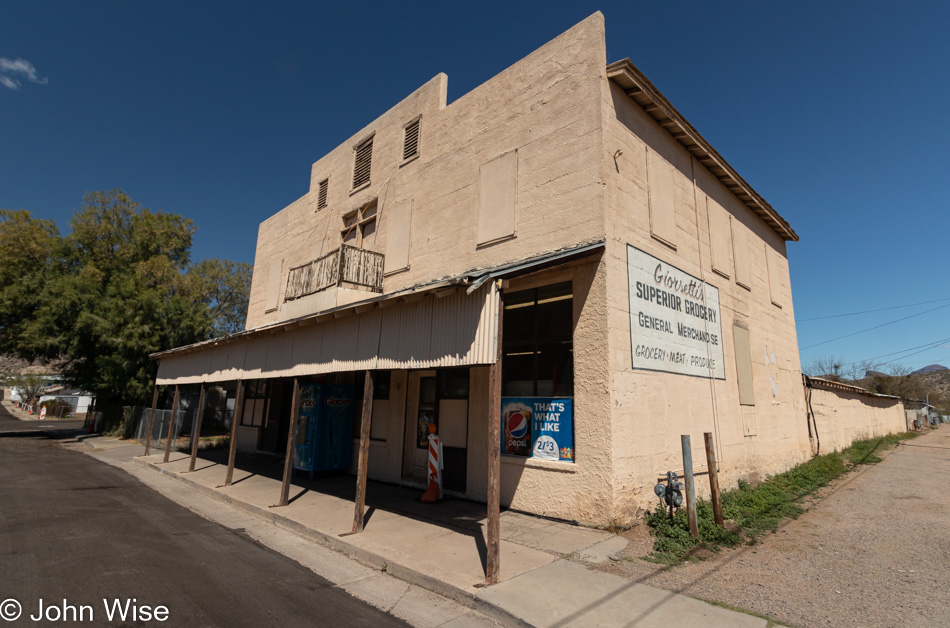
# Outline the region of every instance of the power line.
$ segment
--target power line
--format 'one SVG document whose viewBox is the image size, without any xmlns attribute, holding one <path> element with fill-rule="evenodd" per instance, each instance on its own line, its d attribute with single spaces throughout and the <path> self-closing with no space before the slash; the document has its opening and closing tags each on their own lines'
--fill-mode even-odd
<svg viewBox="0 0 950 628">
<path fill-rule="evenodd" d="M 945 355 L 935 358 L 927 358 L 927 362 L 934 364 L 944 360 L 950 359 L 950 355 Z M 913 361 L 912 365 L 913 364 L 920 364 L 920 368 L 927 365 L 923 364 L 924 360 Z"/>
<path fill-rule="evenodd" d="M 880 363 L 881 364 L 888 364 L 899 360 L 903 360 L 908 357 L 931 350 L 938 347 L 941 343 L 937 343 L 930 347 L 916 351 L 912 353 Z"/>
<path fill-rule="evenodd" d="M 863 314 L 904 308 L 933 303 L 946 301 L 950 300 L 950 297 L 928 301 L 890 307 L 856 312 L 800 319 L 796 319 L 797 322 L 804 322 L 851 316 Z"/>
<path fill-rule="evenodd" d="M 938 310 L 950 307 L 950 304 L 946 304 L 929 310 L 898 319 L 849 334 L 824 341 L 803 348 L 800 350 L 805 350 L 859 334 L 893 324 L 932 312 Z"/>
<path fill-rule="evenodd" d="M 842 366 L 849 366 L 863 362 L 870 362 L 882 358 L 903 353 L 924 347 L 928 347 L 925 351 L 938 346 L 942 343 L 950 341 L 950 338 L 945 338 L 940 340 L 931 342 L 882 355 L 860 360 L 845 364 Z"/>
</svg>

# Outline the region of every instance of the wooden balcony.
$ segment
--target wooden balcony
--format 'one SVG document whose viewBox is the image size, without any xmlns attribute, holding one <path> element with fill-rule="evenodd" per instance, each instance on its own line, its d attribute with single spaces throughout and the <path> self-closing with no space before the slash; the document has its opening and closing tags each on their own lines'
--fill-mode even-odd
<svg viewBox="0 0 950 628">
<path fill-rule="evenodd" d="M 289 269 L 284 301 L 289 301 L 319 292 L 332 287 L 351 286 L 366 288 L 374 292 L 382 293 L 384 262 L 384 255 L 376 252 L 342 244 L 340 248 L 306 264 Z"/>
</svg>

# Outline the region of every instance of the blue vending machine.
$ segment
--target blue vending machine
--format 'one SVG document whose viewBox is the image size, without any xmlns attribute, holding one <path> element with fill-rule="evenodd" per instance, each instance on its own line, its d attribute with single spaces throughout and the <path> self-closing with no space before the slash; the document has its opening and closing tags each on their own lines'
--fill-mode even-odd
<svg viewBox="0 0 950 628">
<path fill-rule="evenodd" d="M 354 404 L 354 387 L 350 385 L 334 385 L 319 383 L 306 383 L 301 385 L 301 395 L 297 420 L 297 433 L 294 455 L 294 468 L 311 472 L 349 469 L 350 464 L 353 408 Z"/>
</svg>

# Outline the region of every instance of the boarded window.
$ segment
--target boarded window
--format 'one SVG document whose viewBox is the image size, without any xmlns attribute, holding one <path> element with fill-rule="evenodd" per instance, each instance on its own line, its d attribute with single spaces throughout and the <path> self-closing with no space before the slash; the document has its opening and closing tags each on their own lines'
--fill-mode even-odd
<svg viewBox="0 0 950 628">
<path fill-rule="evenodd" d="M 732 255 L 732 246 L 730 228 L 730 216 L 722 206 L 713 198 L 707 196 L 707 208 L 709 227 L 712 265 L 712 270 L 727 278 L 731 277 L 733 264 Z"/>
<path fill-rule="evenodd" d="M 786 264 L 784 258 L 774 249 L 767 244 L 765 245 L 769 287 L 771 300 L 774 305 L 781 307 L 783 292 L 782 287 Z"/>
<path fill-rule="evenodd" d="M 675 234 L 676 230 L 674 198 L 675 194 L 674 177 L 674 168 L 661 157 L 652 151 L 647 151 L 650 221 L 651 235 L 665 243 L 675 248 Z"/>
<path fill-rule="evenodd" d="M 751 289 L 751 263 L 749 257 L 749 251 L 745 225 L 734 219 L 731 222 L 731 227 L 735 265 L 735 277 L 736 283 L 748 289 Z"/>
<path fill-rule="evenodd" d="M 406 200 L 388 208 L 385 219 L 387 232 L 385 258 L 385 272 L 390 273 L 409 268 L 409 261 L 412 207 L 412 200 Z"/>
<path fill-rule="evenodd" d="M 515 217 L 517 188 L 517 168 L 518 162 L 517 151 L 512 151 L 480 166 L 479 173 L 477 209 L 478 215 L 477 244 L 481 245 L 515 235 Z"/>
<path fill-rule="evenodd" d="M 738 389 L 740 405 L 754 405 L 753 369 L 752 365 L 749 330 L 734 323 L 733 330 L 734 345 L 736 360 Z"/>
<path fill-rule="evenodd" d="M 277 308 L 279 302 L 281 278 L 282 274 L 282 260 L 273 259 L 271 262 L 268 275 L 268 282 L 266 288 L 265 310 L 269 311 Z"/>
<path fill-rule="evenodd" d="M 318 199 L 317 204 L 317 209 L 319 210 L 327 207 L 328 203 L 328 178 L 319 183 Z"/>
<path fill-rule="evenodd" d="M 353 179 L 353 187 L 355 188 L 370 182 L 373 142 L 373 137 L 370 138 L 358 145 L 355 150 L 354 174 Z"/>
<path fill-rule="evenodd" d="M 417 156 L 419 152 L 420 126 L 420 119 L 416 119 L 405 127 L 404 134 L 403 160 L 407 160 Z"/>
</svg>

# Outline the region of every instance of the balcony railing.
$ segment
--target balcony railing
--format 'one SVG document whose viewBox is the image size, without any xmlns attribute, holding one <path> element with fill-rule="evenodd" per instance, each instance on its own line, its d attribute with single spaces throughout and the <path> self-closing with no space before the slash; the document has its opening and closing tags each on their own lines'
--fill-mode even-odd
<svg viewBox="0 0 950 628">
<path fill-rule="evenodd" d="M 384 255 L 376 252 L 342 244 L 340 248 L 306 264 L 290 269 L 285 292 L 285 301 L 296 299 L 336 286 L 347 284 L 368 288 L 375 292 L 382 292 L 382 286 L 384 263 Z"/>
</svg>

